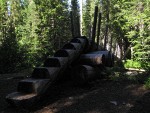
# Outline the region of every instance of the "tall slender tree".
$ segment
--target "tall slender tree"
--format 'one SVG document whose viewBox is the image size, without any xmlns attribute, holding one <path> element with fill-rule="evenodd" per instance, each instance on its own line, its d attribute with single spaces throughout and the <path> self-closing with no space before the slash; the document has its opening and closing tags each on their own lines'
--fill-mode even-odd
<svg viewBox="0 0 150 113">
<path fill-rule="evenodd" d="M 79 8 L 80 10 L 78 0 L 71 0 L 71 7 L 73 18 L 72 16 L 73 20 L 74 32 L 74 36 L 76 37 L 80 36 L 80 21 Z"/>
</svg>

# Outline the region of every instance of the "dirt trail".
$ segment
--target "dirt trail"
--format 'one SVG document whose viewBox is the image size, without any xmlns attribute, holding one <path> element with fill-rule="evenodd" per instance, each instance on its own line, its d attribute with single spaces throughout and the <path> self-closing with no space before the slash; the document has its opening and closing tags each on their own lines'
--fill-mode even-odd
<svg viewBox="0 0 150 113">
<path fill-rule="evenodd" d="M 1 79 L 0 82 L 0 113 L 129 113 L 150 113 L 150 95 L 149 90 L 145 89 L 142 83 L 138 83 L 134 81 L 130 80 L 119 80 L 121 81 L 108 80 L 102 79 L 104 80 L 98 80 L 94 81 L 87 85 L 83 87 L 76 87 L 70 82 L 64 83 L 53 88 L 53 91 L 49 91 L 45 97 L 45 100 L 38 103 L 36 103 L 36 105 L 32 110 L 18 109 L 10 107 L 5 101 L 5 96 L 9 93 L 15 91 L 17 86 L 17 82 L 21 80 L 22 79 Z"/>
</svg>

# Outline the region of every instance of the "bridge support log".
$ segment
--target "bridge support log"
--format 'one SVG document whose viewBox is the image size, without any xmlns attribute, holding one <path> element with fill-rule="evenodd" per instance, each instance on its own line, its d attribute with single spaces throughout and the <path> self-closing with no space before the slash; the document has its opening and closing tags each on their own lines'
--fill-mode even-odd
<svg viewBox="0 0 150 113">
<path fill-rule="evenodd" d="M 29 79 L 25 79 L 19 82 L 18 85 L 17 90 L 18 92 L 27 93 L 34 93 L 38 94 L 41 93 L 41 90 L 42 92 L 44 85 L 45 87 L 47 83 L 48 85 L 49 79 L 39 79 L 27 78 Z"/>
<path fill-rule="evenodd" d="M 94 66 L 98 66 L 105 65 L 105 55 L 101 54 L 82 54 L 80 57 L 80 62 L 79 60 L 80 64 L 82 64 Z"/>
<path fill-rule="evenodd" d="M 62 67 L 68 64 L 68 57 L 49 57 L 51 58 L 47 58 L 44 63 L 43 67 Z"/>
<path fill-rule="evenodd" d="M 62 49 L 66 49 L 79 50 L 77 51 L 81 50 L 81 44 L 77 43 L 67 43 L 69 44 L 65 44 Z"/>
<path fill-rule="evenodd" d="M 97 79 L 95 78 L 100 78 L 101 74 L 100 76 L 100 69 L 98 68 L 86 65 L 80 65 L 75 67 L 74 66 L 72 73 L 72 78 L 75 84 L 78 85 L 83 85 L 87 83 L 92 80 Z"/>
<path fill-rule="evenodd" d="M 88 53 L 91 54 L 101 54 L 105 55 L 105 62 L 106 60 L 105 66 L 110 67 L 111 67 L 114 61 L 113 55 L 109 52 L 111 51 L 96 51 Z"/>
<path fill-rule="evenodd" d="M 74 60 L 77 56 L 77 51 L 75 50 L 61 49 L 62 50 L 58 50 L 54 55 L 54 57 L 68 57 L 69 62 Z"/>
<path fill-rule="evenodd" d="M 78 37 L 71 40 L 70 42 L 75 43 L 79 43 L 83 46 L 80 47 L 82 47 L 82 51 L 85 52 L 87 52 L 89 49 L 89 41 L 86 36 L 81 36 L 79 39 Z"/>
<path fill-rule="evenodd" d="M 61 68 L 55 67 L 36 67 L 33 71 L 32 76 L 31 77 L 35 79 L 50 79 L 48 80 L 52 81 L 58 76 L 55 76 L 59 73 L 60 69 Z"/>
</svg>

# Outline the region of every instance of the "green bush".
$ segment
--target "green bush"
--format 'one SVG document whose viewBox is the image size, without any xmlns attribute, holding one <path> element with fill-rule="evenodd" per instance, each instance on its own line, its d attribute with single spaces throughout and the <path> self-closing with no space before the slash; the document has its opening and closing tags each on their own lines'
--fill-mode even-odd
<svg viewBox="0 0 150 113">
<path fill-rule="evenodd" d="M 140 69 L 142 67 L 140 62 L 131 60 L 126 60 L 124 63 L 124 67 L 127 68 L 139 68 Z"/>
<path fill-rule="evenodd" d="M 150 62 L 146 61 L 141 61 L 129 60 L 125 60 L 127 61 L 123 61 L 124 67 L 127 68 L 132 68 L 141 69 L 150 70 Z"/>
<path fill-rule="evenodd" d="M 144 84 L 145 88 L 150 89 L 150 76 L 145 82 L 145 86 Z"/>
</svg>

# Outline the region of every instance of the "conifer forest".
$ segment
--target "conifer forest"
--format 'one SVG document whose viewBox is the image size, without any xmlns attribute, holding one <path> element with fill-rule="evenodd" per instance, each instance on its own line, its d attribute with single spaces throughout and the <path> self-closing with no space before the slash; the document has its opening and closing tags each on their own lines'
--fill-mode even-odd
<svg viewBox="0 0 150 113">
<path fill-rule="evenodd" d="M 72 101 L 77 100 L 84 100 L 80 97 L 85 97 L 95 104 L 89 106 L 89 112 L 87 111 L 88 107 L 85 106 L 86 110 L 82 112 L 76 112 L 79 113 L 89 113 L 92 108 L 99 110 L 99 112 L 90 112 L 93 113 L 127 113 L 114 110 L 119 109 L 125 109 L 130 111 L 134 110 L 134 105 L 136 109 L 134 113 L 150 113 L 150 99 L 149 104 L 139 104 L 142 100 L 146 103 L 150 97 L 150 93 L 146 98 L 145 95 L 150 90 L 150 0 L 0 0 L 0 92 L 2 91 L 0 98 L 0 104 L 3 103 L 3 98 L 5 98 L 16 104 L 14 97 L 10 98 L 12 96 L 5 96 L 11 92 L 11 91 L 8 87 L 13 87 L 12 82 L 17 86 L 16 83 L 21 79 L 28 78 L 18 83 L 17 91 L 28 90 L 28 85 L 24 82 L 33 82 L 32 86 L 36 85 L 34 90 L 37 94 L 37 98 L 42 95 L 41 93 L 48 91 L 48 87 L 54 85 L 57 80 L 64 77 L 66 81 L 71 79 L 78 83 L 88 83 L 83 87 L 77 88 L 72 85 L 61 85 L 62 80 L 59 85 L 55 85 L 61 93 L 59 96 L 64 94 L 63 98 L 67 97 Z M 106 107 L 108 103 L 117 107 L 112 108 L 115 112 L 107 111 L 109 112 L 103 112 Z M 111 98 L 111 96 L 126 99 L 127 101 L 108 100 L 110 99 L 105 97 L 106 95 Z M 28 70 L 31 76 L 25 75 L 20 77 L 19 74 Z M 135 102 L 139 97 L 143 98 L 137 104 L 128 101 L 132 100 Z M 96 104 L 92 100 L 97 100 L 104 101 L 104 106 L 98 102 Z M 67 113 L 68 108 L 60 110 L 60 113 Z M 90 79 L 96 77 L 96 82 L 92 83 Z M 64 103 L 65 107 L 68 106 L 74 107 L 70 104 Z M 97 87 L 96 93 L 93 94 L 93 89 Z M 85 95 L 79 96 L 79 94 L 83 91 Z M 17 75 L 16 79 L 12 79 L 13 75 Z M 98 105 L 103 108 L 102 109 L 94 107 Z M 75 105 L 75 108 L 83 102 L 80 103 Z M 47 113 L 45 112 L 32 112 L 35 113 Z M 98 75 L 102 76 L 99 78 L 94 76 Z M 91 93 L 88 93 L 87 89 L 90 89 Z M 102 98 L 95 94 L 101 94 Z M 146 112 L 142 112 L 142 109 L 147 110 Z M 72 89 L 76 89 L 78 94 Z M 95 58 L 100 57 L 99 61 Z M 2 112 L 3 113 L 7 113 L 10 111 Z M 109 52 L 110 58 L 107 56 Z M 4 80 L 7 76 L 8 80 Z M 50 82 L 54 80 L 54 84 Z M 74 95 L 76 99 L 72 99 Z M 81 111 L 77 107 L 77 111 Z M 42 79 L 39 83 L 39 78 Z M 126 108 L 121 107 L 126 105 Z M 144 106 L 143 108 L 137 106 Z M 95 95 L 90 97 L 91 94 Z M 53 112 L 46 112 L 49 113 L 55 113 Z M 131 89 L 134 87 L 134 91 Z M 6 88 L 2 86 L 7 86 Z"/>
<path fill-rule="evenodd" d="M 95 38 L 100 40 L 99 44 L 101 47 L 106 46 L 106 50 L 110 50 L 121 60 L 123 60 L 125 65 L 130 67 L 144 68 L 148 69 L 150 65 L 149 63 L 150 53 L 150 0 L 112 0 L 114 1 L 106 0 L 78 0 L 80 1 L 74 0 L 34 0 L 0 0 L 0 73 L 7 73 L 16 72 L 20 70 L 32 67 L 41 65 L 42 61 L 49 56 L 50 56 L 72 37 L 70 14 L 71 10 L 74 18 L 74 35 L 77 36 L 79 35 L 77 23 L 80 17 L 80 30 L 81 34 L 91 38 L 92 32 L 92 27 L 94 15 L 94 7 L 97 5 L 99 9 L 99 14 L 101 14 L 101 20 L 100 35 Z M 104 45 L 104 41 L 107 43 Z"/>
</svg>

